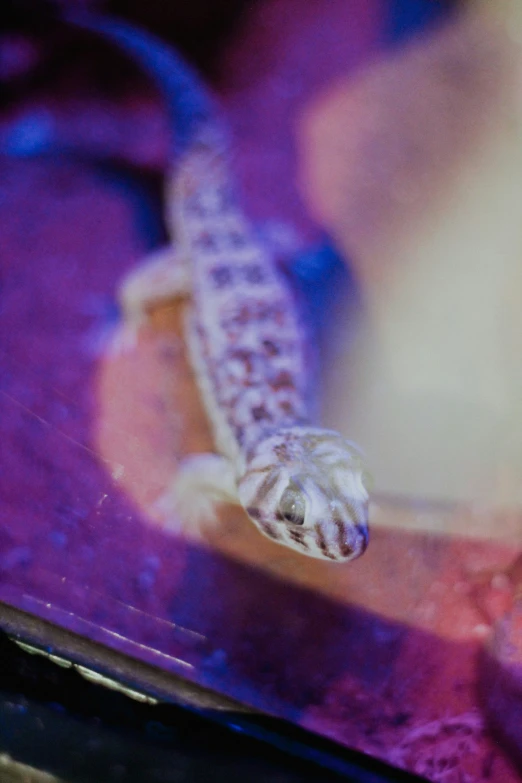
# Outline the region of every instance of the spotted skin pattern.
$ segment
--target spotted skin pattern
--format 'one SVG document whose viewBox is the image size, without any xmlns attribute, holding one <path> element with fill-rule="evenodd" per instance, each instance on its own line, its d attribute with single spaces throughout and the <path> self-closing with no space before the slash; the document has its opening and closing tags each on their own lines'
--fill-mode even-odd
<svg viewBox="0 0 522 783">
<path fill-rule="evenodd" d="M 305 401 L 307 380 L 303 362 L 304 356 L 303 334 L 295 314 L 295 306 L 267 250 L 258 242 L 240 210 L 232 189 L 225 154 L 202 145 L 180 162 L 173 184 L 174 233 L 183 252 L 190 260 L 192 281 L 193 321 L 216 406 L 223 411 L 236 444 L 242 450 L 260 439 L 268 427 L 293 425 L 307 420 Z"/>
<path fill-rule="evenodd" d="M 362 459 L 356 447 L 337 433 L 311 426 L 308 402 L 308 377 L 305 339 L 292 296 L 278 272 L 270 251 L 257 239 L 242 210 L 233 181 L 225 132 L 213 101 L 195 75 L 174 50 L 148 34 L 120 20 L 91 15 L 70 17 L 70 22 L 107 38 L 136 59 L 161 88 L 173 123 L 173 164 L 166 176 L 166 222 L 173 245 L 158 252 L 123 281 L 119 297 L 126 320 L 117 346 L 131 346 L 138 327 L 144 321 L 147 304 L 174 295 L 189 297 L 185 330 L 188 353 L 213 432 L 217 455 L 193 455 L 182 462 L 171 485 L 159 499 L 155 508 L 174 529 L 196 527 L 215 518 L 214 506 L 221 501 L 240 503 L 258 530 L 277 543 L 310 557 L 336 562 L 352 560 L 364 552 L 368 542 L 368 496 Z"/>
<path fill-rule="evenodd" d="M 218 144 L 198 142 L 177 165 L 167 190 L 168 222 L 184 257 L 190 260 L 192 300 L 186 326 L 191 357 L 220 453 L 233 464 L 239 502 L 260 532 L 272 540 L 311 557 L 333 561 L 347 561 L 362 555 L 368 544 L 368 495 L 361 456 L 356 447 L 337 433 L 313 427 L 310 423 L 306 402 L 309 379 L 303 333 L 292 296 L 266 247 L 260 244 L 242 212 L 232 182 L 227 152 Z"/>
</svg>

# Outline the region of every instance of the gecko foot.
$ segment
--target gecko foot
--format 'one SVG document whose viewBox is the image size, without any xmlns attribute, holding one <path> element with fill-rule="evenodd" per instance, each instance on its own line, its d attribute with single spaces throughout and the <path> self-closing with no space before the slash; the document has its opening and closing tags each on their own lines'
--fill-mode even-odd
<svg viewBox="0 0 522 783">
<path fill-rule="evenodd" d="M 162 520 L 164 529 L 180 532 L 200 533 L 203 528 L 217 524 L 217 505 L 224 502 L 239 503 L 237 495 L 236 483 L 231 464 L 226 458 L 215 454 L 199 454 L 187 458 L 181 463 L 174 481 L 156 501 L 150 511 Z"/>
</svg>

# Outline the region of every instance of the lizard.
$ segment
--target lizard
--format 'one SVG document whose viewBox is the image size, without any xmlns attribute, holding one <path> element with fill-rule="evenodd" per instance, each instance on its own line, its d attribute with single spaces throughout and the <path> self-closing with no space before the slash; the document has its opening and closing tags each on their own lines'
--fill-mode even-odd
<svg viewBox="0 0 522 783">
<path fill-rule="evenodd" d="M 243 210 L 234 176 L 228 134 L 214 101 L 196 75 L 171 46 L 125 22 L 101 15 L 69 16 L 69 22 L 107 38 L 133 57 L 159 86 L 173 120 L 173 156 L 165 176 L 165 220 L 171 243 L 130 273 L 119 290 L 126 335 L 135 335 L 144 319 L 147 304 L 160 298 L 181 296 L 189 299 L 184 330 L 189 357 L 213 434 L 216 453 L 190 455 L 182 461 L 170 486 L 156 502 L 154 510 L 168 519 L 171 529 L 195 529 L 216 521 L 215 506 L 222 501 L 239 504 L 259 531 L 273 541 L 310 557 L 341 563 L 360 557 L 368 547 L 368 477 L 359 448 L 340 433 L 314 425 L 307 402 L 310 379 L 307 368 L 305 337 L 293 296 L 269 248 L 259 240 Z"/>
</svg>

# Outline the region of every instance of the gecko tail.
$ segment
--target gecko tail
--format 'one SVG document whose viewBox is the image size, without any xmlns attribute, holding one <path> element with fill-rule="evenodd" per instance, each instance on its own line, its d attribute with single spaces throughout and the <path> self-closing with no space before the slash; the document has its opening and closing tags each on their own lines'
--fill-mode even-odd
<svg viewBox="0 0 522 783">
<path fill-rule="evenodd" d="M 149 74 L 161 91 L 169 111 L 173 133 L 173 146 L 177 153 L 182 152 L 196 141 L 200 135 L 204 136 L 208 127 L 214 127 L 215 133 L 224 139 L 226 138 L 225 125 L 220 119 L 220 112 L 214 100 L 204 87 L 198 75 L 172 47 L 155 36 L 118 18 L 89 12 L 65 10 L 63 14 L 64 21 L 72 26 L 92 32 L 112 42 L 138 62 L 145 72 Z"/>
</svg>

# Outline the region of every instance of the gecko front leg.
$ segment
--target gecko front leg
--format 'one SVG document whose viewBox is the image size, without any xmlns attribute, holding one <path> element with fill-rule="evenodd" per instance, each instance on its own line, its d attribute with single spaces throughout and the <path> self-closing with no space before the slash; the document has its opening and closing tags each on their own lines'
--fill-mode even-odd
<svg viewBox="0 0 522 783">
<path fill-rule="evenodd" d="M 192 455 L 183 460 L 172 483 L 154 504 L 153 511 L 164 520 L 166 529 L 178 531 L 184 530 L 198 533 L 202 527 L 214 524 L 217 520 L 216 505 L 220 503 L 239 503 L 235 473 L 231 460 L 216 454 L 207 453 Z"/>
<path fill-rule="evenodd" d="M 152 253 L 126 276 L 118 291 L 118 301 L 122 312 L 123 320 L 113 339 L 111 347 L 114 354 L 130 351 L 135 347 L 139 330 L 146 322 L 146 312 L 148 307 L 162 300 L 189 296 L 191 288 L 190 274 L 186 260 L 181 252 L 172 244 Z"/>
</svg>

